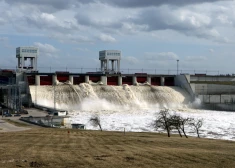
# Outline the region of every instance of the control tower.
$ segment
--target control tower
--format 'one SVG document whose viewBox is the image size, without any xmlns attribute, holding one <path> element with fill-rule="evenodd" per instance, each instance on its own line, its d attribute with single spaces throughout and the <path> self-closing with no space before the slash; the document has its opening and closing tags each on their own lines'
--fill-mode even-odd
<svg viewBox="0 0 235 168">
<path fill-rule="evenodd" d="M 102 50 L 104 51 L 99 51 L 99 59 L 101 62 L 101 71 L 107 73 L 120 73 L 120 65 L 121 55 L 121 51 L 117 50 Z"/>
<path fill-rule="evenodd" d="M 18 60 L 18 66 L 17 68 L 22 71 L 24 70 L 31 71 L 37 71 L 37 58 L 39 54 L 39 49 L 36 47 L 20 47 L 16 48 L 16 57 Z M 28 62 L 29 60 L 29 64 Z"/>
</svg>

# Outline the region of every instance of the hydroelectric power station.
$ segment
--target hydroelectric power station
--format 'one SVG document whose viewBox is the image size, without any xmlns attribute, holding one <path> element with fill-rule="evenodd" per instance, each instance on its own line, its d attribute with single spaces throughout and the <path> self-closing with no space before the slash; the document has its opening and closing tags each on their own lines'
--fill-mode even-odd
<svg viewBox="0 0 235 168">
<path fill-rule="evenodd" d="M 141 104 L 146 105 L 160 104 L 162 105 L 180 103 L 187 103 L 192 102 L 196 99 L 200 99 L 205 108 L 209 108 L 225 110 L 235 110 L 235 76 L 229 76 L 198 74 L 182 74 L 178 75 L 160 74 L 150 74 L 137 72 L 132 74 L 124 74 L 120 72 L 121 57 L 122 53 L 118 50 L 104 50 L 99 52 L 100 70 L 95 72 L 77 73 L 73 73 L 66 71 L 60 71 L 44 73 L 37 70 L 37 61 L 39 53 L 39 49 L 34 47 L 18 47 L 16 50 L 16 56 L 18 63 L 16 70 L 1 69 L 0 74 L 1 103 L 10 108 L 15 110 L 19 110 L 24 106 L 30 106 L 41 103 L 52 108 L 61 108 L 61 103 L 65 106 L 75 105 L 80 106 L 80 103 L 84 101 L 98 98 L 124 106 L 127 105 L 137 106 Z M 30 61 L 29 65 L 25 65 L 25 61 Z"/>
</svg>

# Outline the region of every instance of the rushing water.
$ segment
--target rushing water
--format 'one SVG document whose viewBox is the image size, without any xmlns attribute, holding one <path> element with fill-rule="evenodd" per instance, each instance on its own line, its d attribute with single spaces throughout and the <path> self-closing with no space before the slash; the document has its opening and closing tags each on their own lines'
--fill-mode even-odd
<svg viewBox="0 0 235 168">
<path fill-rule="evenodd" d="M 126 85 L 120 86 L 114 86 L 92 85 L 83 83 L 79 85 L 58 85 L 54 87 L 52 86 L 30 86 L 31 93 L 33 102 L 46 106 L 53 107 L 56 101 L 56 108 L 66 109 L 69 111 L 70 119 L 70 123 L 78 123 L 85 124 L 87 129 L 99 129 L 92 126 L 89 120 L 92 116 L 96 115 L 100 116 L 101 124 L 104 130 L 112 130 L 121 131 L 125 128 L 126 131 L 136 131 L 140 132 L 147 131 L 155 131 L 151 124 L 154 120 L 158 111 L 163 108 L 168 108 L 171 112 L 175 112 L 184 117 L 201 118 L 203 119 L 203 125 L 200 132 L 202 137 L 220 139 L 235 140 L 235 113 L 229 112 L 224 112 L 200 110 L 190 108 L 193 104 L 200 105 L 200 101 L 190 103 L 190 97 L 185 91 L 177 87 L 172 87 L 150 86 L 146 85 L 140 86 L 130 86 Z M 190 127 L 186 128 L 188 134 L 192 136 L 196 136 L 195 132 Z"/>
</svg>

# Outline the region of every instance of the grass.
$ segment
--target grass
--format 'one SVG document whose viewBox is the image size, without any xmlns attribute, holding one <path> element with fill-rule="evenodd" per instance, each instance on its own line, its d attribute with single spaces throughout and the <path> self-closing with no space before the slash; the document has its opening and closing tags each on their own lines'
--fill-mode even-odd
<svg viewBox="0 0 235 168">
<path fill-rule="evenodd" d="M 0 153 L 0 167 L 10 168 L 15 167 L 49 167 L 64 168 L 77 167 L 81 168 L 86 167 L 92 168 L 105 167 L 115 168 L 132 167 L 145 168 L 166 167 L 172 167 L 176 168 L 181 167 L 200 168 L 204 167 L 208 168 L 235 167 L 235 142 L 218 140 L 191 138 L 181 138 L 175 135 L 169 138 L 165 134 L 147 133 L 131 133 L 127 132 L 124 136 L 122 132 L 116 132 L 77 130 L 69 130 L 69 134 L 67 129 L 47 128 L 34 128 L 30 130 L 21 132 L 15 132 L 1 133 Z"/>
<path fill-rule="evenodd" d="M 1 119 L 13 125 L 20 127 L 27 127 L 30 125 L 23 123 L 19 122 L 9 119 Z"/>
</svg>

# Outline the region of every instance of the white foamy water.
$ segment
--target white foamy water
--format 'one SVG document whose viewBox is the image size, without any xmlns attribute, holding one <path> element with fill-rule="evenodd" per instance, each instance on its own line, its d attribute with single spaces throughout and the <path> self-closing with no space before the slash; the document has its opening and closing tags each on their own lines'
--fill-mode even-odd
<svg viewBox="0 0 235 168">
<path fill-rule="evenodd" d="M 177 87 L 147 86 L 149 85 L 139 86 L 131 86 L 127 85 L 119 86 L 114 86 L 92 85 L 84 83 L 78 85 L 67 85 L 47 86 L 30 86 L 30 90 L 33 102 L 36 102 L 36 104 L 54 107 L 54 99 L 56 99 L 56 108 L 62 108 L 71 110 L 75 109 L 82 110 L 110 110 L 118 106 L 125 109 L 136 109 L 149 108 L 150 106 L 171 107 L 180 107 L 184 104 L 189 104 L 189 97 L 187 93 L 183 90 Z"/>
<path fill-rule="evenodd" d="M 100 118 L 101 124 L 104 130 L 109 130 L 121 131 L 125 128 L 126 131 L 141 132 L 157 132 L 151 125 L 156 117 L 156 113 L 160 110 L 156 109 L 143 109 L 141 110 L 127 111 L 123 110 L 122 112 L 112 111 L 111 110 L 107 111 L 77 111 L 69 113 L 71 114 L 70 123 L 80 123 L 85 124 L 87 129 L 93 129 L 98 130 L 98 127 L 93 127 L 89 121 L 91 117 L 98 114 Z M 217 111 L 201 110 L 185 109 L 183 110 L 170 110 L 179 114 L 184 117 L 190 117 L 196 119 L 203 119 L 203 125 L 200 130 L 200 137 L 218 139 L 235 140 L 235 113 L 229 112 L 221 112 Z M 197 136 L 194 130 L 190 127 L 186 127 L 186 131 L 188 135 L 193 136 Z"/>
<path fill-rule="evenodd" d="M 204 119 L 202 128 L 200 130 L 200 137 L 231 140 L 235 140 L 235 113 L 231 112 L 225 112 L 202 110 L 197 110 L 188 108 L 188 105 L 199 106 L 201 101 L 196 101 L 192 103 L 189 103 L 189 97 L 185 91 L 177 87 L 143 86 L 130 86 L 126 85 L 120 86 L 106 86 L 98 85 L 92 86 L 88 84 L 81 84 L 79 85 L 64 85 L 56 86 L 55 90 L 56 102 L 56 108 L 69 109 L 70 120 L 69 118 L 70 123 L 78 123 L 85 124 L 87 129 L 98 129 L 98 127 L 93 127 L 89 121 L 92 116 L 97 115 L 100 117 L 101 123 L 103 130 L 114 131 L 124 131 L 122 130 L 137 132 L 149 131 L 154 132 L 156 131 L 151 125 L 156 117 L 156 113 L 160 111 L 163 108 L 169 108 L 171 112 L 175 112 L 185 117 L 200 118 Z M 37 101 L 38 104 L 53 107 L 54 105 L 54 86 L 30 86 L 31 93 L 33 101 Z M 197 136 L 191 127 L 187 127 L 186 130 L 189 136 Z M 35 95 L 37 92 L 37 98 Z"/>
</svg>

